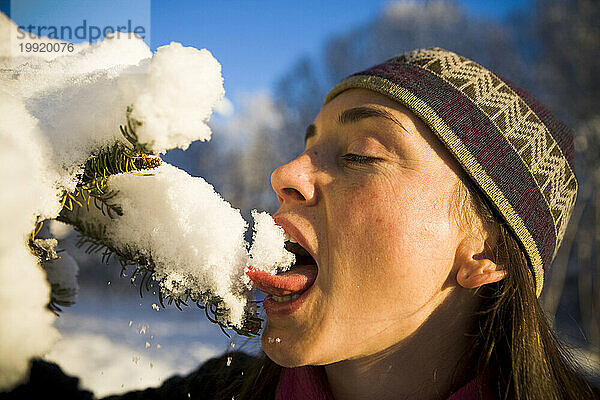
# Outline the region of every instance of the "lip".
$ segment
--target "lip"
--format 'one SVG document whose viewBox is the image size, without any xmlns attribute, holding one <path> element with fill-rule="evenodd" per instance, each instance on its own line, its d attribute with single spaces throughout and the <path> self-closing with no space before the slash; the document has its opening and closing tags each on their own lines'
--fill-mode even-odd
<svg viewBox="0 0 600 400">
<path fill-rule="evenodd" d="M 313 250 L 309 247 L 306 239 L 302 233 L 291 223 L 284 218 L 280 216 L 274 215 L 273 218 L 276 224 L 278 225 L 296 241 L 302 247 L 308 252 L 315 261 L 318 269 L 318 260 Z"/>
<path fill-rule="evenodd" d="M 292 314 L 300 308 L 308 296 L 309 292 L 311 292 L 314 282 L 309 288 L 300 294 L 298 298 L 288 302 L 279 303 L 274 300 L 270 294 L 264 299 L 263 303 L 263 307 L 267 316 L 272 319 L 277 317 L 281 317 Z"/>
</svg>

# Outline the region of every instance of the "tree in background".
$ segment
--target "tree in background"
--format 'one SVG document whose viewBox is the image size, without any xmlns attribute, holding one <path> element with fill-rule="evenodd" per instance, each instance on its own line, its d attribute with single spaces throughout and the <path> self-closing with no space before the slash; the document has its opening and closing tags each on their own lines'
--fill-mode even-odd
<svg viewBox="0 0 600 400">
<path fill-rule="evenodd" d="M 565 121 L 576 131 L 576 159 L 580 184 L 580 194 L 562 251 L 555 263 L 549 290 L 544 298 L 544 306 L 552 319 L 560 309 L 560 304 L 576 305 L 583 330 L 592 351 L 600 354 L 600 194 L 598 190 L 600 182 L 600 26 L 598 22 L 600 15 L 600 3 L 593 0 L 575 0 L 563 1 L 554 0 L 536 3 L 534 14 L 536 37 L 539 43 L 539 54 L 532 67 L 537 78 L 535 88 L 541 98 Z"/>
</svg>

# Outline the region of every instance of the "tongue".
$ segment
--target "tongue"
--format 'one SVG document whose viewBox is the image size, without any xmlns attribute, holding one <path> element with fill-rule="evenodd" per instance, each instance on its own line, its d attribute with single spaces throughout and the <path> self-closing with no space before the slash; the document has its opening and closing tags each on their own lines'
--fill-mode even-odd
<svg viewBox="0 0 600 400">
<path fill-rule="evenodd" d="M 268 294 L 282 296 L 304 292 L 314 283 L 317 275 L 317 270 L 316 265 L 301 265 L 293 267 L 291 270 L 276 275 L 272 275 L 267 272 L 256 269 L 250 266 L 246 273 L 258 289 Z"/>
</svg>

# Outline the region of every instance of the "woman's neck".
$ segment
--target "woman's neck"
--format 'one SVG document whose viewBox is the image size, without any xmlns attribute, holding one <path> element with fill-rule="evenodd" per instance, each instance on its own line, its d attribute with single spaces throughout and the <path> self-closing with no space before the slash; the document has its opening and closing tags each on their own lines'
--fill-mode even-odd
<svg viewBox="0 0 600 400">
<path fill-rule="evenodd" d="M 474 362 L 465 358 L 473 341 L 467 334 L 471 332 L 475 307 L 473 299 L 463 299 L 459 301 L 452 294 L 433 312 L 412 336 L 379 353 L 361 358 L 346 360 L 325 366 L 330 388 L 336 400 L 389 399 L 403 399 L 444 400 L 461 386 L 474 377 L 475 373 L 471 367 Z"/>
</svg>

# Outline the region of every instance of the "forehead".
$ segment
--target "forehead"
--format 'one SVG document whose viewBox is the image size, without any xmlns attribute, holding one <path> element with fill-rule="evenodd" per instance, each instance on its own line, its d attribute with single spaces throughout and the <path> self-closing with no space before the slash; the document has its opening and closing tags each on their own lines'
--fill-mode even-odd
<svg viewBox="0 0 600 400">
<path fill-rule="evenodd" d="M 435 158 L 439 158 L 457 174 L 462 176 L 462 170 L 439 139 L 424 122 L 405 106 L 383 95 L 367 89 L 351 89 L 343 92 L 328 103 L 324 105 L 314 121 L 313 128 L 317 131 L 327 131 L 331 128 L 340 125 L 340 116 L 347 110 L 359 107 L 371 107 L 381 109 L 390 114 L 401 124 L 402 134 L 398 136 L 398 130 L 394 133 L 385 129 L 381 132 L 396 142 L 400 137 L 404 143 L 408 142 L 422 149 L 427 149 Z"/>
<path fill-rule="evenodd" d="M 367 89 L 350 89 L 342 93 L 325 105 L 315 119 L 315 125 L 328 122 L 332 119 L 336 120 L 342 112 L 350 108 L 365 106 L 373 106 L 378 108 L 382 108 L 397 115 L 404 114 L 411 114 L 410 111 L 400 104 L 392 100 L 385 96 Z"/>
<path fill-rule="evenodd" d="M 335 132 L 347 134 L 346 130 L 339 131 L 337 128 L 359 123 L 369 123 L 375 130 L 370 133 L 377 133 L 394 142 L 400 139 L 397 134 L 401 133 L 403 140 L 413 140 L 421 135 L 422 131 L 429 130 L 422 121 L 403 105 L 385 96 L 370 90 L 362 89 L 353 89 L 343 92 L 328 103 L 324 105 L 312 124 L 308 126 L 306 133 L 306 141 L 312 137 Z M 383 129 L 377 129 L 376 126 L 387 126 Z"/>
</svg>

